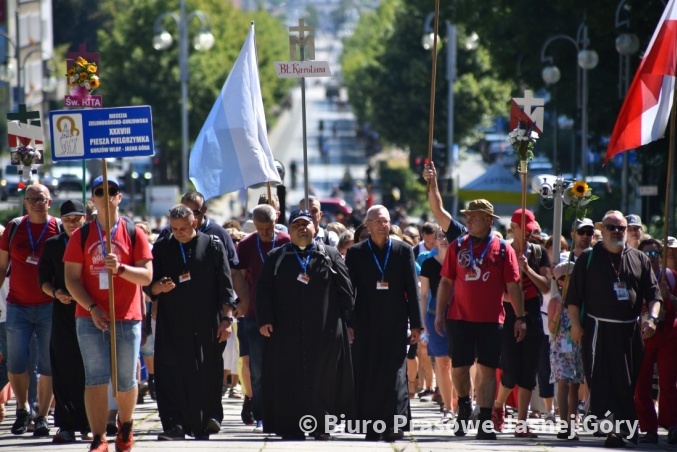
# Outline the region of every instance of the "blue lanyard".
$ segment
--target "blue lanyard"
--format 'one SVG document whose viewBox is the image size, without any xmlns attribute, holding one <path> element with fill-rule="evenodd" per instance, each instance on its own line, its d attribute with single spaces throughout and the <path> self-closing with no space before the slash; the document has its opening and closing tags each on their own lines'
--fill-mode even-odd
<svg viewBox="0 0 677 452">
<path fill-rule="evenodd" d="M 260 243 L 260 237 L 258 233 L 256 234 L 257 238 L 257 243 L 258 249 L 260 256 L 262 262 L 266 261 L 262 251 Z M 273 237 L 272 245 L 271 249 L 274 249 L 275 247 L 276 239 L 276 235 L 274 232 Z"/>
<path fill-rule="evenodd" d="M 390 237 L 388 237 L 388 246 L 384 263 L 383 267 L 381 267 L 380 263 L 376 255 L 373 250 L 370 239 L 367 239 L 367 242 L 370 249 L 374 258 L 376 265 L 382 276 L 381 281 L 385 280 L 384 272 L 388 262 L 391 250 L 392 244 Z"/>
<path fill-rule="evenodd" d="M 494 236 L 492 235 L 480 256 L 478 260 L 478 265 L 482 265 L 484 257 L 485 257 L 490 247 L 492 242 L 493 242 Z M 470 264 L 470 268 L 474 268 L 475 261 L 474 256 L 472 240 L 472 238 L 471 237 L 469 241 L 468 239 L 469 244 Z"/>
<path fill-rule="evenodd" d="M 103 255 L 106 257 L 107 253 L 104 240 L 103 241 L 103 236 L 101 228 L 97 220 L 96 224 L 100 240 Z M 110 235 L 110 239 L 111 245 L 112 247 L 112 240 L 117 230 L 119 222 L 119 220 L 118 220 L 115 225 L 112 229 Z"/>
<path fill-rule="evenodd" d="M 181 251 L 184 265 L 188 264 L 187 263 L 187 261 L 185 251 L 183 245 L 183 243 L 179 242 L 179 246 Z"/>
<path fill-rule="evenodd" d="M 40 235 L 37 240 L 34 242 L 30 226 L 30 222 L 27 217 L 26 221 L 27 228 L 29 240 L 33 256 L 35 253 L 35 249 L 43 237 L 47 230 L 49 226 L 50 222 L 50 217 L 48 214 L 47 220 Z"/>
<path fill-rule="evenodd" d="M 309 263 L 312 253 L 313 246 L 312 245 L 306 250 L 308 251 L 308 255 L 306 256 L 305 260 L 301 259 L 301 258 L 297 251 L 295 247 L 291 246 L 294 251 L 297 259 L 303 271 L 303 274 L 306 275 L 307 273 L 307 267 Z"/>
</svg>

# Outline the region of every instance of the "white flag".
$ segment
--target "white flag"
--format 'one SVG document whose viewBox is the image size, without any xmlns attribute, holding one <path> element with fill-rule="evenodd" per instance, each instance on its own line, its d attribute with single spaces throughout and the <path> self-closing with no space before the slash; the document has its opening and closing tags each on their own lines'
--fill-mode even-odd
<svg viewBox="0 0 677 452">
<path fill-rule="evenodd" d="M 252 24 L 250 31 L 239 55 L 211 111 L 200 132 L 190 155 L 189 168 L 189 176 L 198 191 L 207 199 L 254 185 L 267 182 L 281 183 L 267 138 L 266 122 L 260 86 L 255 45 L 254 25 Z"/>
</svg>

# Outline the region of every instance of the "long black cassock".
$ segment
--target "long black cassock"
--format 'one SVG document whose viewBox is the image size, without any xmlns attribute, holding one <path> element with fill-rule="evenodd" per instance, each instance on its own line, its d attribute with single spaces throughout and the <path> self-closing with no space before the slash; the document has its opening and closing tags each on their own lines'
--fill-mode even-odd
<svg viewBox="0 0 677 452">
<path fill-rule="evenodd" d="M 353 290 L 345 265 L 335 247 L 313 244 L 307 271 L 307 285 L 297 279 L 303 272 L 301 262 L 308 257 L 308 249 L 302 251 L 290 243 L 270 251 L 266 258 L 257 283 L 257 317 L 259 326 L 271 324 L 273 328 L 271 337 L 264 340 L 263 381 L 263 423 L 265 432 L 283 435 L 300 434 L 299 421 L 304 415 L 312 415 L 319 421 L 317 433 L 324 433 L 324 416 L 330 414 L 340 419 L 340 415 L 352 416 L 354 412 L 354 391 L 351 358 L 347 335 L 346 321 L 354 306 Z M 324 255 L 317 247 L 324 247 Z"/>
<path fill-rule="evenodd" d="M 355 339 L 353 347 L 358 416 L 359 420 L 384 421 L 386 428 L 393 428 L 396 414 L 407 418 L 406 426 L 399 429 L 407 431 L 411 417 L 407 384 L 406 357 L 408 340 L 407 333 L 408 321 L 411 328 L 421 328 L 421 317 L 417 276 L 412 247 L 402 241 L 392 240 L 390 254 L 387 243 L 381 250 L 369 238 L 348 249 L 346 262 L 356 295 L 355 309 L 352 324 L 355 330 Z M 377 289 L 377 283 L 382 281 L 388 284 L 388 289 Z M 385 270 L 383 276 L 378 266 Z M 373 433 L 369 431 L 360 433 Z"/>
<path fill-rule="evenodd" d="M 198 232 L 197 236 L 183 246 L 183 253 L 179 242 L 172 236 L 156 242 L 153 248 L 153 283 L 164 277 L 170 277 L 176 285 L 172 291 L 159 295 L 155 339 L 155 377 L 158 409 L 164 430 L 169 430 L 174 423 L 181 425 L 187 434 L 202 435 L 208 419 L 213 418 L 220 422 L 223 417 L 221 397 L 224 343 L 218 344 L 217 333 L 222 305 L 233 303 L 231 274 L 224 245 L 215 237 Z M 186 273 L 190 273 L 190 281 L 179 282 Z M 150 294 L 149 285 L 146 289 Z"/>
</svg>

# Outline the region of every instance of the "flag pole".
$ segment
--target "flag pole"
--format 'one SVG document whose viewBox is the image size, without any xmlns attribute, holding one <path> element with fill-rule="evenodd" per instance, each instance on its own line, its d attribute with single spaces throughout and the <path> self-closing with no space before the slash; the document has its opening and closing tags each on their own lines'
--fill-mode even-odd
<svg viewBox="0 0 677 452">
<path fill-rule="evenodd" d="M 669 232 L 670 214 L 672 202 L 672 175 L 674 163 L 675 144 L 676 122 L 675 102 L 677 102 L 677 88 L 673 92 L 673 102 L 670 119 L 670 132 L 668 156 L 668 163 L 666 185 L 665 205 L 664 218 L 663 245 L 661 271 L 661 283 L 666 282 L 667 253 L 668 247 L 667 247 Z"/>
<path fill-rule="evenodd" d="M 432 57 L 431 91 L 430 92 L 429 122 L 428 141 L 428 152 L 427 157 L 429 162 L 432 162 L 433 139 L 434 135 L 434 120 L 435 100 L 436 82 L 437 60 L 438 24 L 439 26 L 439 0 L 435 0 L 434 27 Z M 428 180 L 427 187 L 427 191 L 430 191 L 431 180 Z M 451 149 L 451 144 L 448 142 L 448 149 Z"/>
<path fill-rule="evenodd" d="M 110 269 L 108 272 L 108 293 L 110 326 L 109 326 L 111 361 L 111 377 L 113 396 L 116 397 L 118 392 L 117 379 L 116 339 L 115 308 L 115 304 L 113 280 L 113 274 Z M 108 235 L 106 242 L 106 255 L 111 255 L 111 245 L 112 239 L 111 235 L 110 212 L 110 199 L 108 181 L 106 160 L 102 158 L 102 170 L 105 205 L 104 213 L 105 217 L 104 225 Z"/>
</svg>

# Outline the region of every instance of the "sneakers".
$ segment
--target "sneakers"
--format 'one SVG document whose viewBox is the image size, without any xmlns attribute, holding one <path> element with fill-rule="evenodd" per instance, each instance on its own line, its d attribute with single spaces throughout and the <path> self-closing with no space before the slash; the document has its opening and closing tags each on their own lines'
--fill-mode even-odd
<svg viewBox="0 0 677 452">
<path fill-rule="evenodd" d="M 95 435 L 90 446 L 89 452 L 109 452 L 108 445 L 106 438 L 100 435 Z"/>
<path fill-rule="evenodd" d="M 476 437 L 477 440 L 497 440 L 496 433 L 493 427 L 492 416 L 488 413 L 482 413 L 481 410 L 478 419 L 479 424 L 478 427 L 478 431 Z"/>
<path fill-rule="evenodd" d="M 134 443 L 134 439 L 132 429 L 133 425 L 133 421 L 129 421 L 121 424 L 118 420 L 118 432 L 116 437 L 115 444 L 116 452 L 126 452 L 131 451 Z"/>
<path fill-rule="evenodd" d="M 522 420 L 518 420 L 517 423 L 514 434 L 514 438 L 521 438 L 525 439 L 534 438 L 538 438 L 538 436 L 533 432 L 529 428 L 526 421 Z"/>
<path fill-rule="evenodd" d="M 252 409 L 252 397 L 245 395 L 242 407 L 241 414 L 241 419 L 245 425 L 255 425 L 255 420 L 253 416 Z"/>
<path fill-rule="evenodd" d="M 185 433 L 181 425 L 174 425 L 171 429 L 158 435 L 158 440 L 166 441 L 179 440 L 185 440 Z"/>
<path fill-rule="evenodd" d="M 16 412 L 16 419 L 11 429 L 11 433 L 15 435 L 20 435 L 26 433 L 28 426 L 35 418 L 35 414 L 32 410 L 30 411 L 22 409 L 18 409 Z"/>
<path fill-rule="evenodd" d="M 505 411 L 503 407 L 499 408 L 494 407 L 492 411 L 492 420 L 494 428 L 497 432 L 502 432 L 505 425 Z"/>
<path fill-rule="evenodd" d="M 40 416 L 35 419 L 34 423 L 34 427 L 33 437 L 45 437 L 50 435 L 49 426 L 48 420 L 44 416 Z"/>
<path fill-rule="evenodd" d="M 450 411 L 444 411 L 441 422 L 441 424 L 448 424 L 452 422 L 454 418 L 453 413 Z"/>
<path fill-rule="evenodd" d="M 118 427 L 115 421 L 108 421 L 106 427 L 106 434 L 110 436 L 112 436 L 117 435 L 118 431 Z"/>
<path fill-rule="evenodd" d="M 241 391 L 235 386 L 234 386 L 230 388 L 229 393 L 229 398 L 234 399 L 242 399 L 243 396 L 242 395 Z"/>
<path fill-rule="evenodd" d="M 553 411 L 549 411 L 546 415 L 544 419 L 544 420 L 547 424 L 549 422 L 554 424 L 557 422 L 556 417 Z"/>
<path fill-rule="evenodd" d="M 458 415 L 456 419 L 457 425 L 454 430 L 455 436 L 465 436 L 467 432 L 465 428 L 467 424 L 470 419 L 472 412 L 472 405 L 470 399 L 462 401 L 460 399 L 459 402 Z"/>
<path fill-rule="evenodd" d="M 418 394 L 419 400 L 423 402 L 427 402 L 432 401 L 433 395 L 433 391 L 429 390 L 424 390 Z"/>
<path fill-rule="evenodd" d="M 262 420 L 258 420 L 257 422 L 256 420 L 256 426 L 253 431 L 255 433 L 263 433 L 263 422 Z"/>
<path fill-rule="evenodd" d="M 53 438 L 52 442 L 56 444 L 61 444 L 72 443 L 76 442 L 75 431 L 70 431 L 63 429 L 59 429 Z"/>
</svg>

